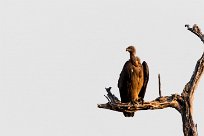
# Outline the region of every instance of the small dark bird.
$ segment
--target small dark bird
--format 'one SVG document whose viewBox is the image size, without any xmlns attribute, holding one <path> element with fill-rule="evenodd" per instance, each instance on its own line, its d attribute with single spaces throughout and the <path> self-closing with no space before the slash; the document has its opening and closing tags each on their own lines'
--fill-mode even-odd
<svg viewBox="0 0 204 136">
<path fill-rule="evenodd" d="M 134 104 L 140 102 L 140 100 L 143 104 L 144 99 L 143 101 L 146 91 L 146 89 L 149 78 L 149 69 L 147 64 L 144 60 L 142 64 L 141 63 L 139 57 L 136 56 L 136 50 L 134 46 L 129 46 L 129 47 L 125 49 L 130 53 L 130 58 L 124 65 L 119 78 L 118 83 L 119 93 L 120 91 L 121 102 L 126 103 L 130 103 Z M 123 112 L 124 116 L 127 117 L 132 117 L 134 116 L 134 112 Z"/>
</svg>

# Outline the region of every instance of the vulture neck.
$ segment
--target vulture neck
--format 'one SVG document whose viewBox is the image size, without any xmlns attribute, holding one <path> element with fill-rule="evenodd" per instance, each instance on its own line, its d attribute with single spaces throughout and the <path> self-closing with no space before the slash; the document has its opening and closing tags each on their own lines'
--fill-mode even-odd
<svg viewBox="0 0 204 136">
<path fill-rule="evenodd" d="M 136 58 L 135 53 L 130 53 L 130 60 L 133 65 L 137 66 L 136 63 Z"/>
</svg>

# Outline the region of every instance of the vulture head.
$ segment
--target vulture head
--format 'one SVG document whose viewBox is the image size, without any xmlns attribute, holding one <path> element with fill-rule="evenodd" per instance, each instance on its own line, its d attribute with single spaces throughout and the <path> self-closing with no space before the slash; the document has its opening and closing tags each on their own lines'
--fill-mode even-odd
<svg viewBox="0 0 204 136">
<path fill-rule="evenodd" d="M 136 50 L 134 46 L 130 46 L 126 48 L 126 52 L 127 51 L 131 54 L 135 55 L 136 54 Z"/>
</svg>

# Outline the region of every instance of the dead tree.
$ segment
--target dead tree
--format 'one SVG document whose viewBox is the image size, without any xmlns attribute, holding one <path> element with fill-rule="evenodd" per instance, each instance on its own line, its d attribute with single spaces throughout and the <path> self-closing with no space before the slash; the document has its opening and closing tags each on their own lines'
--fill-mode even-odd
<svg viewBox="0 0 204 136">
<path fill-rule="evenodd" d="M 193 101 L 195 90 L 198 84 L 204 69 L 204 52 L 199 60 L 198 60 L 193 73 L 190 80 L 185 86 L 182 93 L 180 95 L 178 94 L 173 94 L 170 96 L 161 96 L 149 102 L 139 103 L 134 105 L 132 104 L 125 103 L 121 103 L 119 99 L 114 95 L 110 92 L 111 88 L 112 87 L 106 88 L 107 93 L 108 93 L 106 97 L 108 99 L 108 103 L 104 104 L 98 104 L 98 108 L 102 108 L 116 111 L 121 112 L 135 112 L 141 110 L 151 110 L 162 109 L 170 107 L 175 109 L 181 114 L 183 125 L 183 130 L 184 136 L 198 136 L 197 128 L 197 124 L 194 123 L 192 115 L 193 105 Z M 204 44 L 204 36 L 201 31 L 199 27 L 195 24 L 191 29 L 188 24 L 184 26 L 190 31 L 199 37 Z M 160 76 L 159 79 L 160 81 Z M 160 87 L 160 82 L 159 85 Z"/>
</svg>

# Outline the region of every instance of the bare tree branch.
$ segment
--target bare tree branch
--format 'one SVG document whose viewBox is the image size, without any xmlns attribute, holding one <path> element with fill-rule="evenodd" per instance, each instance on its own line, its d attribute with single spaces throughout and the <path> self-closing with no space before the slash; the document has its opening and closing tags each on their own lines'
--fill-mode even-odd
<svg viewBox="0 0 204 136">
<path fill-rule="evenodd" d="M 192 28 L 187 24 L 184 26 L 188 28 L 187 29 L 199 37 L 204 44 L 204 37 L 201 30 L 197 25 L 198 24 L 194 24 Z"/>
<path fill-rule="evenodd" d="M 130 103 L 121 103 L 118 99 L 118 98 L 113 95 L 109 89 L 108 91 L 107 90 L 108 94 L 106 97 L 108 97 L 109 100 L 112 100 L 112 102 L 109 101 L 108 103 L 104 104 L 98 104 L 98 108 L 102 108 L 116 111 L 121 112 L 135 112 L 141 110 L 152 110 L 168 108 L 169 107 L 174 108 L 180 112 L 181 108 L 178 102 L 182 100 L 182 97 L 180 95 L 176 94 L 170 95 L 172 96 L 159 97 L 156 99 L 152 101 L 148 102 L 134 104 L 134 105 Z"/>
</svg>

